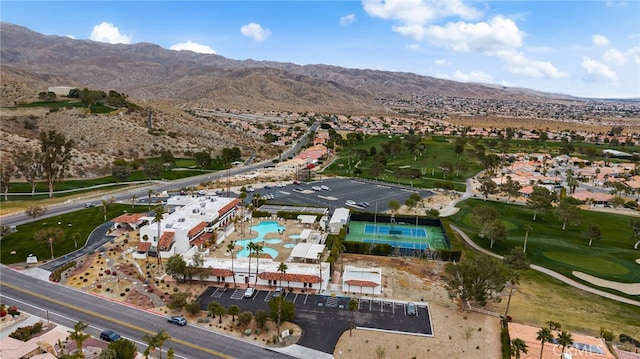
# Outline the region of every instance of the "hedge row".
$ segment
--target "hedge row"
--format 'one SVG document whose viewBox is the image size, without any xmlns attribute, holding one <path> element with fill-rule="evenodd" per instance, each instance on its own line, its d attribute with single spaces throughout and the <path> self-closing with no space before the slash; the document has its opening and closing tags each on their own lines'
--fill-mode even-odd
<svg viewBox="0 0 640 359">
<path fill-rule="evenodd" d="M 34 336 L 42 331 L 43 326 L 42 322 L 38 322 L 33 325 L 24 327 L 20 327 L 15 331 L 10 334 L 9 337 L 26 342 Z"/>
<path fill-rule="evenodd" d="M 297 219 L 299 215 L 312 215 L 316 216 L 316 220 L 320 219 L 322 215 L 316 214 L 318 213 L 301 212 L 281 211 L 277 211 L 277 216 L 281 218 L 292 219 Z"/>
<path fill-rule="evenodd" d="M 65 264 L 51 273 L 49 279 L 52 281 L 56 282 L 60 282 L 62 278 L 62 274 L 67 270 L 76 266 L 76 261 L 72 261 Z"/>
<path fill-rule="evenodd" d="M 620 334 L 619 337 L 620 342 L 623 343 L 628 342 L 636 346 L 636 347 L 640 347 L 640 341 L 637 340 L 628 335 L 624 334 Z"/>
</svg>

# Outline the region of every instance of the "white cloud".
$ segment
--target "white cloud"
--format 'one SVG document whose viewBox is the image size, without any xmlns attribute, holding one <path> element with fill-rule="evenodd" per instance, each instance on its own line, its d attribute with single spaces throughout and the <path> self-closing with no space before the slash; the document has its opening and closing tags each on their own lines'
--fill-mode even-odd
<svg viewBox="0 0 640 359">
<path fill-rule="evenodd" d="M 65 37 L 67 37 L 71 39 L 76 39 L 75 36 L 71 35 L 67 34 L 69 35 L 65 35 Z"/>
<path fill-rule="evenodd" d="M 364 10 L 370 15 L 387 20 L 394 20 L 399 23 L 393 26 L 394 31 L 400 32 L 404 35 L 412 36 L 419 41 L 423 37 L 424 26 L 435 20 L 453 16 L 460 17 L 464 19 L 478 19 L 482 14 L 481 12 L 464 4 L 462 0 L 449 0 L 445 1 L 423 0 L 362 0 Z"/>
<path fill-rule="evenodd" d="M 470 23 L 462 22 L 452 23 L 448 23 L 444 26 L 430 26 L 424 29 L 421 37 L 425 37 L 434 44 L 461 52 L 484 52 L 504 50 L 516 48 L 521 46 L 524 35 L 513 21 L 502 16 L 498 15 L 488 22 Z M 406 30 L 400 29 L 396 30 L 402 33 Z"/>
<path fill-rule="evenodd" d="M 433 61 L 435 62 L 434 63 L 439 66 L 450 66 L 451 64 L 451 62 L 447 60 L 443 59 L 437 59 Z"/>
<path fill-rule="evenodd" d="M 263 29 L 261 25 L 252 22 L 246 25 L 242 26 L 240 30 L 243 35 L 252 39 L 257 42 L 263 42 L 271 35 L 271 31 L 268 29 Z"/>
<path fill-rule="evenodd" d="M 625 7 L 628 5 L 627 2 L 623 1 L 607 1 L 606 4 L 607 7 Z"/>
<path fill-rule="evenodd" d="M 473 82 L 490 83 L 493 81 L 491 76 L 481 71 L 473 71 L 469 73 L 463 73 L 458 70 L 453 74 L 452 78 L 457 81 L 464 82 Z"/>
<path fill-rule="evenodd" d="M 447 80 L 449 80 L 452 78 L 449 75 L 441 73 L 437 73 L 433 75 L 433 77 Z"/>
<path fill-rule="evenodd" d="M 193 42 L 189 39 L 187 42 L 175 44 L 168 49 L 179 51 L 186 50 L 204 54 L 216 54 L 215 50 L 208 46 L 209 45 L 204 45 Z"/>
<path fill-rule="evenodd" d="M 413 43 L 406 46 L 407 49 L 412 51 L 416 51 L 420 49 L 420 44 L 414 43 Z"/>
<path fill-rule="evenodd" d="M 617 74 L 613 71 L 606 65 L 600 62 L 591 59 L 583 55 L 581 66 L 585 69 L 586 73 L 584 77 L 585 81 L 594 82 L 612 82 L 617 80 Z"/>
<path fill-rule="evenodd" d="M 552 63 L 545 61 L 539 61 L 528 58 L 520 52 L 515 50 L 509 50 L 505 51 L 500 51 L 489 54 L 491 55 L 500 58 L 505 62 L 506 67 L 509 72 L 516 74 L 539 78 L 540 77 L 546 77 L 556 79 L 568 77 L 569 73 L 558 70 Z"/>
<path fill-rule="evenodd" d="M 339 21 L 340 25 L 345 26 L 350 24 L 356 21 L 355 14 L 351 13 L 353 14 L 346 15 L 341 17 Z"/>
<path fill-rule="evenodd" d="M 636 65 L 640 65 L 640 46 L 635 46 L 637 47 L 633 47 L 626 51 L 633 59 Z"/>
<path fill-rule="evenodd" d="M 612 49 L 608 49 L 603 55 L 603 60 L 608 63 L 613 65 L 620 66 L 621 66 L 627 63 L 627 59 L 625 55 L 620 51 L 614 48 Z"/>
<path fill-rule="evenodd" d="M 120 43 L 127 44 L 131 43 L 131 37 L 125 34 L 121 34 L 118 28 L 111 23 L 103 22 L 101 24 L 94 26 L 89 39 L 96 41 L 109 43 L 114 44 Z"/>
<path fill-rule="evenodd" d="M 592 37 L 593 44 L 598 47 L 604 47 L 608 46 L 609 42 L 609 40 L 605 36 L 597 34 L 593 34 Z"/>
</svg>

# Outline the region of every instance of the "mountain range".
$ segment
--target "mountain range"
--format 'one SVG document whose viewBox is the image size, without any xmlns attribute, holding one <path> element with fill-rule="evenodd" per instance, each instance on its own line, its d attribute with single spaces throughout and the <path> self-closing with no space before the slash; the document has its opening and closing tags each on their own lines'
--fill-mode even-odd
<svg viewBox="0 0 640 359">
<path fill-rule="evenodd" d="M 383 99 L 409 100 L 415 96 L 433 96 L 496 99 L 512 98 L 529 101 L 545 101 L 570 97 L 525 90 L 472 83 L 463 83 L 409 73 L 347 68 L 319 64 L 302 66 L 291 63 L 229 59 L 219 55 L 169 50 L 151 43 L 125 44 L 112 44 L 41 34 L 21 26 L 1 22 L 0 45 L 3 76 L 19 79 L 27 83 L 40 86 L 40 90 L 52 85 L 64 85 L 125 93 L 135 100 L 162 100 L 183 108 L 196 107 L 238 109 L 256 111 L 304 111 L 340 113 L 375 113 L 386 112 Z M 21 99 L 3 98 L 15 101 Z"/>
</svg>

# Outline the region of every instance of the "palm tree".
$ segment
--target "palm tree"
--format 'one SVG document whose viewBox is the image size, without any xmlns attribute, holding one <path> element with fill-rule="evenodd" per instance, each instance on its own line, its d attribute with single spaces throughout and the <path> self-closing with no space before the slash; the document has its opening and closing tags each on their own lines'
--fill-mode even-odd
<svg viewBox="0 0 640 359">
<path fill-rule="evenodd" d="M 284 295 L 282 294 L 277 298 L 278 302 L 278 314 L 277 329 L 277 333 L 280 333 L 281 316 L 282 310 L 282 302 Z M 279 287 L 281 287 L 282 282 L 282 278 L 286 272 L 288 268 L 286 264 L 284 263 L 280 263 L 277 270 L 280 274 L 280 280 Z"/>
<path fill-rule="evenodd" d="M 218 315 L 220 325 L 222 322 L 222 316 L 226 313 L 226 309 L 223 305 L 219 304 L 214 308 L 214 311 L 217 316 Z"/>
<path fill-rule="evenodd" d="M 162 330 L 157 333 L 156 332 L 155 338 L 157 346 L 159 350 L 159 359 L 162 359 L 162 347 L 167 340 L 171 339 L 170 335 L 164 330 Z"/>
<path fill-rule="evenodd" d="M 240 309 L 238 305 L 230 305 L 227 309 L 227 313 L 232 316 L 232 322 L 235 322 L 235 316 L 239 314 L 240 313 Z"/>
<path fill-rule="evenodd" d="M 150 210 L 151 204 L 151 197 L 154 193 L 154 190 L 153 189 L 149 189 L 148 192 L 148 210 Z"/>
<path fill-rule="evenodd" d="M 351 298 L 349 301 L 348 305 L 348 309 L 350 313 L 350 329 L 349 327 L 350 338 L 352 335 L 352 330 L 354 326 L 354 312 L 359 310 L 359 302 L 356 298 Z"/>
<path fill-rule="evenodd" d="M 106 200 L 102 200 L 102 205 L 104 220 L 105 221 L 107 220 L 107 216 L 108 208 L 114 203 L 114 199 L 112 196 L 111 198 Z"/>
<path fill-rule="evenodd" d="M 262 245 L 256 244 L 254 246 L 254 251 L 256 255 L 256 275 L 255 280 L 254 287 L 257 287 L 257 282 L 259 270 L 259 262 L 260 254 L 264 251 L 264 247 Z"/>
<path fill-rule="evenodd" d="M 320 280 L 320 287 L 318 293 L 319 294 L 322 290 L 322 285 L 323 281 L 322 276 L 322 262 L 323 252 L 319 252 L 317 255 L 318 262 L 319 266 Z"/>
<path fill-rule="evenodd" d="M 519 338 L 516 338 L 511 340 L 511 345 L 510 347 L 511 355 L 516 357 L 514 358 L 516 359 L 520 359 L 521 353 L 528 353 L 528 348 L 527 344 L 523 340 Z"/>
<path fill-rule="evenodd" d="M 562 330 L 560 334 L 558 334 L 557 338 L 558 342 L 562 347 L 561 355 L 560 358 L 562 358 L 562 354 L 563 354 L 566 347 L 572 344 L 573 344 L 572 334 L 566 331 L 567 330 Z"/>
<path fill-rule="evenodd" d="M 541 327 L 541 329 L 536 333 L 537 335 L 536 340 L 541 341 L 541 347 L 539 359 L 542 359 L 542 356 L 545 342 L 550 342 L 553 340 L 553 336 L 551 331 L 549 328 L 545 327 Z"/>
<path fill-rule="evenodd" d="M 67 331 L 70 333 L 69 337 L 76 343 L 77 351 L 77 357 L 84 358 L 82 347 L 84 341 L 90 337 L 90 335 L 83 332 L 89 325 L 82 321 L 78 321 L 74 326 L 73 331 Z"/>
<path fill-rule="evenodd" d="M 156 250 L 157 262 L 158 268 L 162 268 L 162 264 L 160 256 L 160 249 L 159 244 L 160 246 L 161 227 L 161 223 L 163 216 L 164 212 L 164 208 L 161 206 L 156 209 L 155 214 L 154 220 L 157 222 L 157 229 L 158 229 Z"/>
<path fill-rule="evenodd" d="M 249 242 L 246 248 L 249 250 L 249 253 L 247 258 L 249 259 L 248 276 L 246 277 L 247 279 L 247 285 L 251 284 L 250 283 L 249 279 L 251 275 L 251 259 L 250 259 L 253 249 L 254 251 L 255 245 L 253 242 Z"/>
<path fill-rule="evenodd" d="M 507 283 L 509 286 L 509 293 L 504 316 L 507 317 L 513 292 L 513 291 L 518 283 L 519 283 L 520 277 L 519 271 L 513 269 L 509 269 L 507 273 Z"/>
<path fill-rule="evenodd" d="M 132 208 L 134 208 L 135 202 L 138 197 L 134 194 L 132 194 L 131 197 Z"/>
<path fill-rule="evenodd" d="M 237 287 L 235 278 L 234 263 L 234 256 L 233 252 L 235 248 L 235 244 L 234 241 L 230 241 L 227 246 L 227 249 L 231 256 L 232 268 L 232 274 L 234 285 L 234 287 Z"/>
<path fill-rule="evenodd" d="M 531 232 L 533 228 L 529 225 L 528 224 L 524 226 L 525 232 L 525 237 L 524 241 L 523 252 L 526 253 L 528 237 L 529 233 Z"/>
<path fill-rule="evenodd" d="M 158 347 L 158 344 L 157 335 L 145 334 L 142 338 L 143 341 L 147 343 L 147 345 L 148 345 L 143 354 L 144 354 L 145 358 L 148 358 L 150 354 L 154 359 L 155 357 L 155 352 Z"/>
</svg>

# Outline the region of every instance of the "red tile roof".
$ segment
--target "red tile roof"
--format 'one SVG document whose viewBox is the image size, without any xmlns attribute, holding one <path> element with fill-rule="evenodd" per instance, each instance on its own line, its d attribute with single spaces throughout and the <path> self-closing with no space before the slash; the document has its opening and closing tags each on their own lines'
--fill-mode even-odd
<svg viewBox="0 0 640 359">
<path fill-rule="evenodd" d="M 207 225 L 207 223 L 203 221 L 198 224 L 191 229 L 189 231 L 187 235 L 188 237 L 192 237 L 196 235 L 202 231 Z"/>
<path fill-rule="evenodd" d="M 213 237 L 213 233 L 203 232 L 205 233 L 203 233 L 197 237 L 191 240 L 191 245 L 195 246 L 199 246 L 205 243 L 211 238 Z"/>
<path fill-rule="evenodd" d="M 135 214 L 131 213 L 127 213 L 114 218 L 112 221 L 116 223 L 137 223 L 140 219 L 141 218 L 145 216 L 145 214 L 143 213 L 139 213 Z"/>
<path fill-rule="evenodd" d="M 231 270 L 218 268 L 214 268 L 211 270 L 211 274 L 214 276 L 219 277 L 228 277 L 233 275 L 233 273 Z"/>
<path fill-rule="evenodd" d="M 152 243 L 150 242 L 140 242 L 137 247 L 136 251 L 139 252 L 148 252 L 150 248 Z"/>
<path fill-rule="evenodd" d="M 373 282 L 369 281 L 357 280 L 348 280 L 344 282 L 351 286 L 371 287 L 375 287 L 380 286 L 380 284 Z"/>
<path fill-rule="evenodd" d="M 240 202 L 240 200 L 236 198 L 228 204 L 223 207 L 218 211 L 219 216 L 221 217 L 229 211 L 237 206 Z"/>
<path fill-rule="evenodd" d="M 277 272 L 263 272 L 257 275 L 260 279 L 282 281 L 296 282 L 305 283 L 320 283 L 321 279 L 319 276 L 315 275 L 296 274 L 290 273 L 286 273 L 282 274 Z"/>
<path fill-rule="evenodd" d="M 161 250 L 166 250 L 170 249 L 170 246 L 175 236 L 175 232 L 167 231 L 165 231 L 161 236 L 159 241 L 158 244 L 158 249 Z"/>
</svg>

